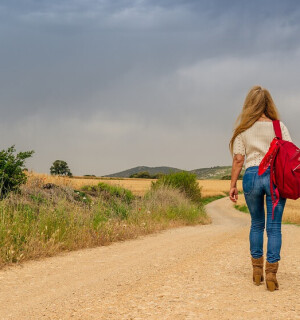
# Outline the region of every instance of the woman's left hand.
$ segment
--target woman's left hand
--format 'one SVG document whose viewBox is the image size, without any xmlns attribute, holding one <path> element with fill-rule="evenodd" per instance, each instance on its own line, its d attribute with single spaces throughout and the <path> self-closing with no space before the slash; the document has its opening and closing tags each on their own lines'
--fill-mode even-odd
<svg viewBox="0 0 300 320">
<path fill-rule="evenodd" d="M 236 187 L 232 187 L 229 192 L 229 196 L 231 201 L 236 202 L 238 199 L 238 189 Z"/>
</svg>

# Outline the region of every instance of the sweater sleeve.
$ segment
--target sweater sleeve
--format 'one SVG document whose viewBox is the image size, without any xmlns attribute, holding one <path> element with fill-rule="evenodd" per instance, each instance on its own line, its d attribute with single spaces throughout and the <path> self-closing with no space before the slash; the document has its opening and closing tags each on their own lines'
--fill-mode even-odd
<svg viewBox="0 0 300 320">
<path fill-rule="evenodd" d="M 280 121 L 281 128 L 282 134 L 282 139 L 288 141 L 292 142 L 292 140 L 289 132 L 287 128 L 284 123 Z"/>
<path fill-rule="evenodd" d="M 238 154 L 245 155 L 245 147 L 241 134 L 238 134 L 233 143 L 233 155 Z"/>
</svg>

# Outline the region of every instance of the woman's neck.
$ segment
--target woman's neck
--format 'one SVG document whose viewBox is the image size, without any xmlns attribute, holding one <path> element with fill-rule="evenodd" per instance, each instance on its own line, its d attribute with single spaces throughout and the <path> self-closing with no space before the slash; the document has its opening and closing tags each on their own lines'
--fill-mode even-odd
<svg viewBox="0 0 300 320">
<path fill-rule="evenodd" d="M 262 115 L 261 116 L 258 120 L 259 121 L 273 121 L 264 114 Z"/>
</svg>

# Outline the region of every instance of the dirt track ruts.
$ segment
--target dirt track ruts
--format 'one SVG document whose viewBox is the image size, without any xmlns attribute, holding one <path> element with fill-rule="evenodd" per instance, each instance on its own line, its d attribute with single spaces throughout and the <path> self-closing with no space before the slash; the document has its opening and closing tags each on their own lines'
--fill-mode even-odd
<svg viewBox="0 0 300 320">
<path fill-rule="evenodd" d="M 252 284 L 248 237 L 250 220 L 248 215 L 234 210 L 229 199 L 225 198 L 209 204 L 206 209 L 213 219 L 212 225 L 177 228 L 104 247 L 81 250 L 38 261 L 27 262 L 20 266 L 0 271 L 0 319 L 30 320 L 37 319 L 156 319 L 300 319 L 300 228 L 292 225 L 283 225 L 283 243 L 278 274 L 280 290 L 271 293 L 266 290 L 265 285 L 257 287 Z"/>
</svg>

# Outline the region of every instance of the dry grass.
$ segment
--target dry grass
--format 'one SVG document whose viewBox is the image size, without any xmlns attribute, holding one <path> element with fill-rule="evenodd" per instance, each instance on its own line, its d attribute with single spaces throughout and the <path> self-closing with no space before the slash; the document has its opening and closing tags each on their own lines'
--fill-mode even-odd
<svg viewBox="0 0 300 320">
<path fill-rule="evenodd" d="M 75 179 L 54 177 L 30 173 L 27 183 L 21 187 L 21 194 L 11 193 L 8 197 L 0 202 L 0 267 L 13 263 L 18 263 L 26 260 L 55 255 L 59 252 L 108 244 L 112 242 L 131 238 L 165 229 L 184 225 L 205 224 L 210 222 L 202 205 L 193 203 L 176 189 L 165 187 L 147 192 L 144 197 L 133 197 L 128 202 L 124 196 L 107 191 L 87 190 L 86 193 L 74 192 L 74 183 L 84 179 Z M 45 183 L 52 183 L 56 185 L 49 189 L 43 187 Z M 100 180 L 90 179 L 86 179 L 82 185 L 87 185 L 87 180 L 93 180 L 94 184 L 98 184 Z M 76 188 L 80 188 L 77 183 Z"/>
<path fill-rule="evenodd" d="M 283 215 L 283 222 L 286 223 L 300 224 L 300 199 L 296 200 L 293 200 L 287 199 Z M 240 194 L 237 203 L 239 205 L 246 205 L 246 203 L 244 195 Z M 266 204 L 265 206 L 265 213 L 266 211 Z"/>
</svg>

